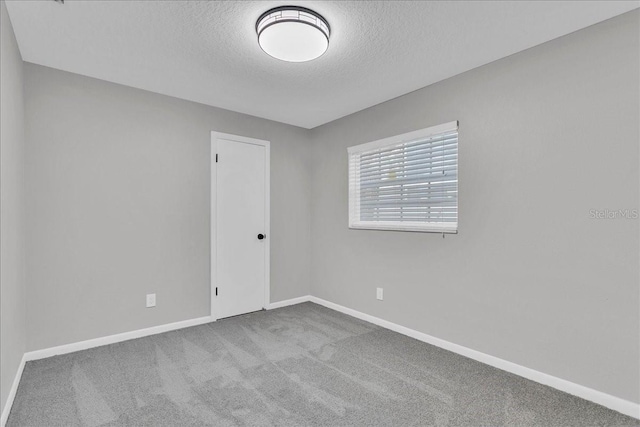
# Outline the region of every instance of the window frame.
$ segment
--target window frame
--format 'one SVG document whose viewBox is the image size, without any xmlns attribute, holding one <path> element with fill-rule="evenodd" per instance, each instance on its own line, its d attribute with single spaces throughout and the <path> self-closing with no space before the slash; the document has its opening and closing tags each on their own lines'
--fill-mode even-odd
<svg viewBox="0 0 640 427">
<path fill-rule="evenodd" d="M 413 221 L 367 221 L 356 218 L 360 211 L 360 190 L 356 188 L 359 182 L 359 163 L 353 165 L 352 156 L 378 149 L 391 147 L 397 145 L 435 136 L 449 132 L 459 132 L 459 121 L 450 122 L 366 143 L 348 147 L 348 183 L 349 189 L 348 193 L 349 215 L 349 229 L 380 230 L 457 234 L 459 223 L 459 202 L 458 197 L 459 177 L 456 173 L 456 223 Z M 456 171 L 459 165 L 459 136 L 458 134 L 456 165 Z"/>
</svg>

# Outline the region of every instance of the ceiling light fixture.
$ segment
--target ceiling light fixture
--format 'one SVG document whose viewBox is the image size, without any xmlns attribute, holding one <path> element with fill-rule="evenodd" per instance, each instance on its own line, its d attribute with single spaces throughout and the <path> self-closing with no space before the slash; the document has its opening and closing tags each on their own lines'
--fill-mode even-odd
<svg viewBox="0 0 640 427">
<path fill-rule="evenodd" d="M 316 59 L 326 52 L 329 44 L 330 28 L 328 22 L 320 15 L 309 9 L 296 6 L 283 6 L 265 11 L 256 22 L 256 30 L 258 37 L 258 42 L 263 51 L 274 58 L 289 62 L 303 62 Z"/>
</svg>

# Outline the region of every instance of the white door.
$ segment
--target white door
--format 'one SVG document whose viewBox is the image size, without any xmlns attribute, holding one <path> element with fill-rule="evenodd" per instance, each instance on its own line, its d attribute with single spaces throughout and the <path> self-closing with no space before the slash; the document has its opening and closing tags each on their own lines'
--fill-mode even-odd
<svg viewBox="0 0 640 427">
<path fill-rule="evenodd" d="M 268 298 L 268 242 L 270 237 L 268 233 L 268 159 L 269 149 L 268 142 L 246 138 L 214 133 L 212 137 L 215 153 L 212 178 L 215 182 L 215 228 L 212 235 L 215 255 L 212 268 L 212 302 L 213 314 L 217 319 L 251 312 L 263 309 Z"/>
</svg>

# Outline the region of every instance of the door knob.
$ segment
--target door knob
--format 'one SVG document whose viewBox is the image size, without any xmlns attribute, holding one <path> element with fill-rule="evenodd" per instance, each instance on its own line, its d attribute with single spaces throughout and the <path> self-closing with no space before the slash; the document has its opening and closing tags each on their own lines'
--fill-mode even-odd
<svg viewBox="0 0 640 427">
<path fill-rule="evenodd" d="M 263 234 L 258 234 L 257 237 L 260 241 L 261 240 L 265 238 L 266 236 Z"/>
</svg>

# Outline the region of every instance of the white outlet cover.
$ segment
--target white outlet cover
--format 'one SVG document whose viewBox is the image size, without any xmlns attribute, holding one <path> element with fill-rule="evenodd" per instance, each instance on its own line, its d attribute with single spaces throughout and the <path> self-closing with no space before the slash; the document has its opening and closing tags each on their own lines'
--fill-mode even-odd
<svg viewBox="0 0 640 427">
<path fill-rule="evenodd" d="M 376 291 L 376 298 L 379 300 L 383 300 L 383 288 L 377 288 Z"/>
<path fill-rule="evenodd" d="M 156 305 L 156 295 L 155 293 L 153 294 L 147 294 L 146 297 L 146 307 L 148 308 L 155 307 Z"/>
</svg>

